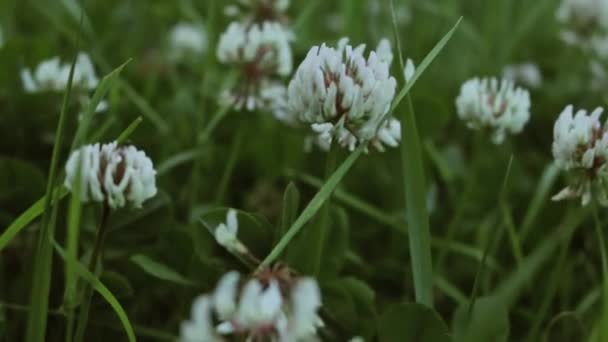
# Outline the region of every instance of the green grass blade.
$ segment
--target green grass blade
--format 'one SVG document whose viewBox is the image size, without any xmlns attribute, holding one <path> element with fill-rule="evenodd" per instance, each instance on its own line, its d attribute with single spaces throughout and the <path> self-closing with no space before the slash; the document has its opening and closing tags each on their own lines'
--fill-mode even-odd
<svg viewBox="0 0 608 342">
<path fill-rule="evenodd" d="M 82 209 L 80 196 L 81 182 L 81 169 L 78 167 L 75 187 L 71 195 L 70 205 L 68 213 L 67 236 L 67 257 L 65 260 L 65 283 L 64 304 L 67 313 L 66 320 L 67 318 L 66 341 L 68 342 L 72 341 L 72 335 L 74 324 L 74 312 L 77 302 L 78 293 L 76 284 L 77 280 L 75 269 L 78 258 L 78 245 L 80 229 L 81 209 Z M 80 157 L 76 165 L 81 165 Z"/>
<path fill-rule="evenodd" d="M 426 206 L 426 190 L 421 147 L 412 104 L 408 97 L 408 109 L 404 111 L 401 120 L 403 128 L 402 142 L 400 146 L 404 192 L 406 205 L 405 213 L 408 224 L 408 235 L 416 301 L 429 307 L 433 308 L 433 283 L 430 228 L 428 214 Z"/>
<path fill-rule="evenodd" d="M 44 201 L 44 210 L 36 249 L 33 274 L 27 329 L 26 342 L 43 342 L 46 335 L 48 304 L 52 269 L 52 249 L 51 240 L 54 236 L 58 206 L 53 204 L 53 193 L 56 186 L 61 148 L 63 144 L 67 119 L 67 111 L 71 93 L 77 55 L 74 55 L 70 69 L 67 85 L 57 126 Z"/>
<path fill-rule="evenodd" d="M 107 75 L 103 77 L 84 111 L 73 141 L 72 150 L 80 146 L 85 141 L 92 117 L 96 111 L 98 105 L 107 94 L 111 88 L 116 83 L 121 72 L 130 61 L 129 59 L 127 61 Z"/>
<path fill-rule="evenodd" d="M 395 99 L 392 105 L 391 110 L 392 111 L 397 107 L 409 92 L 414 85 L 418 79 L 435 59 L 449 41 L 455 31 L 458 27 L 462 19 L 462 16 L 445 36 L 439 41 L 416 68 L 416 70 L 411 80 L 400 90 Z"/>
<path fill-rule="evenodd" d="M 117 315 L 130 342 L 135 342 L 136 339 L 133 327 L 125 311 L 119 302 L 109 289 L 94 275 L 86 269 L 88 268 L 78 261 L 75 266 L 75 272 L 89 283 L 106 301 L 110 305 Z M 65 260 L 67 258 L 66 253 L 59 245 L 55 244 L 55 248 L 60 256 Z"/>
<path fill-rule="evenodd" d="M 521 226 L 521 239 L 525 241 L 532 228 L 535 221 L 546 202 L 552 188 L 559 175 L 560 171 L 558 167 L 552 162 L 545 170 L 537 187 L 533 198 L 529 205 Z"/>
<path fill-rule="evenodd" d="M 257 270 L 269 265 L 277 259 L 295 236 L 310 219 L 315 215 L 325 202 L 331 195 L 334 190 L 362 153 L 366 145 L 362 145 L 353 152 L 348 157 L 329 178 L 321 189 L 317 193 L 306 207 L 287 232 L 275 246 L 269 254 L 263 261 Z"/>
<path fill-rule="evenodd" d="M 143 122 L 143 118 L 142 117 L 138 117 L 120 134 L 116 140 L 118 144 L 122 144 L 127 141 L 127 140 L 139 125 Z"/>
<path fill-rule="evenodd" d="M 46 201 L 46 196 L 43 196 L 12 222 L 4 231 L 0 237 L 0 253 L 11 241 L 17 235 L 33 221 L 37 218 L 44 212 L 44 208 Z M 56 188 L 53 194 L 53 204 L 62 199 L 68 194 L 68 190 L 62 186 Z"/>
<path fill-rule="evenodd" d="M 142 254 L 138 254 L 131 257 L 130 260 L 137 265 L 143 270 L 147 273 L 159 279 L 168 281 L 183 285 L 191 286 L 195 284 L 177 272 L 167 266 L 156 261 Z"/>
<path fill-rule="evenodd" d="M 147 100 L 137 93 L 137 91 L 128 83 L 121 79 L 118 80 L 118 84 L 122 89 L 126 95 L 132 102 L 141 112 L 141 114 L 147 118 L 157 129 L 161 134 L 165 135 L 169 133 L 169 126 L 159 113 L 149 104 Z"/>
</svg>

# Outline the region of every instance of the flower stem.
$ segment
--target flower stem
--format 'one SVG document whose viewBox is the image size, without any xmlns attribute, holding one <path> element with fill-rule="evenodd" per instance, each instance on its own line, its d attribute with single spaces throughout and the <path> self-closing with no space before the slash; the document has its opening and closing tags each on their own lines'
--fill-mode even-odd
<svg viewBox="0 0 608 342">
<path fill-rule="evenodd" d="M 608 315 L 608 259 L 606 249 L 605 238 L 602 229 L 601 221 L 600 221 L 596 202 L 595 199 L 592 203 L 592 212 L 594 220 L 596 233 L 597 234 L 601 258 L 602 268 L 602 303 L 603 301 L 602 312 L 599 325 L 600 329 L 599 334 L 601 341 L 605 341 L 608 337 Z"/>
<path fill-rule="evenodd" d="M 103 204 L 100 225 L 95 239 L 94 246 L 88 267 L 92 274 L 97 275 L 97 267 L 99 263 L 107 233 L 110 210 L 107 204 Z M 76 330 L 75 341 L 78 342 L 82 342 L 84 338 L 84 335 L 88 321 L 89 312 L 93 294 L 93 287 L 87 286 L 84 291 L 83 299 Z"/>
<path fill-rule="evenodd" d="M 312 235 L 315 242 L 310 246 L 312 250 L 311 252 L 312 256 L 312 274 L 318 277 L 321 271 L 321 266 L 324 249 L 326 244 L 330 220 L 330 207 L 331 197 L 329 197 L 321 209 L 318 224 L 315 230 L 311 230 Z M 331 145 L 327 155 L 325 173 L 325 179 L 327 180 L 333 173 L 336 167 L 338 146 L 334 141 Z"/>
</svg>

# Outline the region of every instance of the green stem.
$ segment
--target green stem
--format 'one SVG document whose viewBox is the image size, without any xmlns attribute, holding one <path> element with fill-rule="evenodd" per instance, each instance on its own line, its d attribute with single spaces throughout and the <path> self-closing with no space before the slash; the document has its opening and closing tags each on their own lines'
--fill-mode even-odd
<svg viewBox="0 0 608 342">
<path fill-rule="evenodd" d="M 107 224 L 108 222 L 110 211 L 108 206 L 104 203 L 102 210 L 100 225 L 96 235 L 93 251 L 89 263 L 88 268 L 94 276 L 97 274 L 97 266 L 99 265 L 102 252 L 109 225 Z M 75 341 L 79 342 L 83 341 L 88 321 L 90 307 L 94 291 L 92 287 L 87 286 L 84 291 L 84 297 L 82 306 L 80 311 L 79 316 L 75 338 Z"/>
<path fill-rule="evenodd" d="M 426 203 L 426 190 L 422 156 L 419 136 L 416 124 L 416 119 L 412 102 L 408 93 L 407 98 L 407 108 L 404 112 L 401 122 L 403 126 L 403 141 L 400 148 L 405 190 L 406 216 L 408 227 L 409 246 L 412 268 L 416 301 L 429 307 L 433 308 L 433 281 L 430 226 Z"/>
<path fill-rule="evenodd" d="M 320 212 L 320 218 L 316 229 L 311 229 L 310 232 L 315 242 L 310 245 L 312 258 L 312 275 L 319 276 L 321 270 L 321 266 L 328 233 L 330 218 L 331 196 L 325 202 Z M 325 180 L 328 180 L 333 173 L 336 167 L 337 155 L 339 146 L 334 141 L 331 145 L 327 155 L 325 173 Z"/>
<path fill-rule="evenodd" d="M 602 313 L 599 325 L 600 329 L 599 333 L 600 341 L 605 341 L 608 337 L 608 316 L 608 257 L 607 257 L 605 240 L 595 200 L 592 203 L 592 209 L 596 233 L 598 238 L 602 267 L 602 304 Z"/>
</svg>

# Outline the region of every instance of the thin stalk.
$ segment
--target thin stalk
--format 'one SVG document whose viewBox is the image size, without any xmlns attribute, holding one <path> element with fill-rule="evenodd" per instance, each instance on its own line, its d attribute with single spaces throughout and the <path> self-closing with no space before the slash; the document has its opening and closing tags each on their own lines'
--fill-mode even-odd
<svg viewBox="0 0 608 342">
<path fill-rule="evenodd" d="M 328 197 L 320 211 L 320 218 L 316 229 L 312 229 L 310 230 L 316 243 L 310 244 L 312 260 L 312 275 L 319 276 L 321 269 L 321 265 L 323 258 L 324 246 L 325 248 L 328 233 L 330 217 L 331 197 Z M 325 180 L 328 180 L 335 170 L 336 166 L 338 150 L 338 145 L 334 141 L 331 145 L 327 155 L 325 173 Z"/>
<path fill-rule="evenodd" d="M 599 329 L 600 329 L 599 333 L 600 341 L 606 341 L 608 338 L 608 316 L 608 259 L 606 249 L 605 239 L 597 208 L 596 202 L 592 200 L 592 212 L 595 225 L 595 228 L 598 240 L 601 258 L 602 268 L 602 307 L 602 313 L 600 319 Z"/>
<path fill-rule="evenodd" d="M 93 275 L 97 275 L 97 267 L 99 263 L 108 229 L 109 227 L 108 222 L 110 210 L 106 203 L 104 204 L 102 210 L 100 225 L 96 235 L 93 251 L 89 263 L 88 268 Z M 84 289 L 84 297 L 82 306 L 80 311 L 79 316 L 75 338 L 75 341 L 79 342 L 83 341 L 88 321 L 89 312 L 93 294 L 93 288 L 88 286 Z"/>
<path fill-rule="evenodd" d="M 227 190 L 237 161 L 242 147 L 243 139 L 245 131 L 245 127 L 239 127 L 237 131 L 235 139 L 227 160 L 225 169 L 219 184 L 218 187 L 216 199 L 216 204 L 223 204 Z"/>
</svg>

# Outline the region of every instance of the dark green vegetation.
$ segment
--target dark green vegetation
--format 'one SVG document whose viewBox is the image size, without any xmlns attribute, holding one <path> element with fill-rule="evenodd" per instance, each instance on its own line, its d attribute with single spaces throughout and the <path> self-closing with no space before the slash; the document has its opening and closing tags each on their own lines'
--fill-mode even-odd
<svg viewBox="0 0 608 342">
<path fill-rule="evenodd" d="M 303 153 L 304 132 L 284 126 L 266 112 L 244 113 L 225 111 L 217 105 L 218 90 L 231 80 L 231 70 L 217 63 L 214 48 L 218 34 L 228 25 L 223 0 L 84 1 L 84 17 L 77 0 L 47 1 L 1 0 L 0 19 L 6 42 L 0 53 L 0 341 L 19 341 L 45 335 L 38 328 L 48 316 L 46 341 L 63 341 L 70 314 L 87 281 L 98 290 L 92 301 L 86 341 L 124 341 L 129 324 L 140 341 L 174 340 L 195 296 L 212 290 L 220 276 L 233 268 L 248 273 L 248 268 L 216 244 L 202 221 L 212 227 L 224 220 L 226 208 L 237 208 L 251 215 L 240 214 L 239 236 L 260 260 L 267 256 L 325 182 L 325 152 Z M 395 110 L 396 117 L 417 119 L 403 124 L 405 146 L 382 153 L 362 154 L 345 173 L 330 203 L 308 221 L 280 258 L 295 269 L 308 269 L 310 261 L 307 228 L 325 223 L 329 227 L 318 273 L 325 309 L 333 316 L 327 325 L 333 339 L 341 341 L 357 335 L 382 341 L 596 341 L 601 317 L 601 259 L 591 211 L 576 201 L 554 203 L 548 199 L 565 185 L 550 161 L 553 122 L 566 103 L 590 109 L 604 104 L 604 92 L 592 90 L 587 56 L 560 41 L 554 14 L 557 0 L 395 0 L 395 7 L 410 6 L 411 20 L 396 24 L 404 55 L 419 64 L 462 16 L 454 34 Z M 92 250 L 101 209 L 97 204 L 81 206 L 60 188 L 56 207 L 41 198 L 64 180 L 63 167 L 75 137 L 90 142 L 114 140 L 126 131 L 122 137 L 146 151 L 155 163 L 159 193 L 140 210 L 122 209 L 111 215 L 99 282 L 78 263 L 66 262 L 76 252 L 86 266 Z M 474 76 L 499 76 L 506 64 L 534 61 L 541 67 L 545 84 L 532 92 L 532 118 L 522 133 L 495 147 L 487 136 L 468 130 L 455 114 L 454 100 L 463 81 Z M 293 0 L 289 12 L 296 39 L 293 47 L 297 66 L 311 46 L 349 36 L 354 44 L 365 42 L 373 48 L 381 37 L 394 38 L 389 1 L 376 0 L 381 12 L 374 14 L 365 0 Z M 111 103 L 108 113 L 93 115 L 86 130 L 76 117 L 85 109 L 73 98 L 63 105 L 61 93 L 24 94 L 19 71 L 58 54 L 68 61 L 78 49 L 90 53 L 99 75 L 106 75 L 131 59 L 116 77 L 109 77 L 106 99 Z M 203 21 L 210 39 L 206 57 L 176 65 L 164 58 L 168 30 L 178 21 Z M 432 269 L 419 269 L 423 294 L 416 296 L 408 234 L 424 234 L 426 216 L 422 197 L 429 196 Z M 30 295 L 33 285 L 45 292 L 39 280 L 51 274 L 49 303 Z M 46 183 L 55 146 L 56 181 Z M 336 165 L 342 164 L 349 155 L 340 150 Z M 398 62 L 392 71 L 403 87 Z M 599 210 L 599 222 L 605 227 L 606 210 Z M 43 254 L 53 258 L 35 259 L 39 244 Z M 65 118 L 63 130 L 56 130 L 61 115 Z M 18 216 L 39 200 L 18 222 Z M 34 307 L 38 318 L 28 320 Z M 127 128 L 141 116 L 141 124 Z M 414 302 L 433 305 L 434 311 Z M 414 159 L 419 151 L 422 165 Z"/>
</svg>

